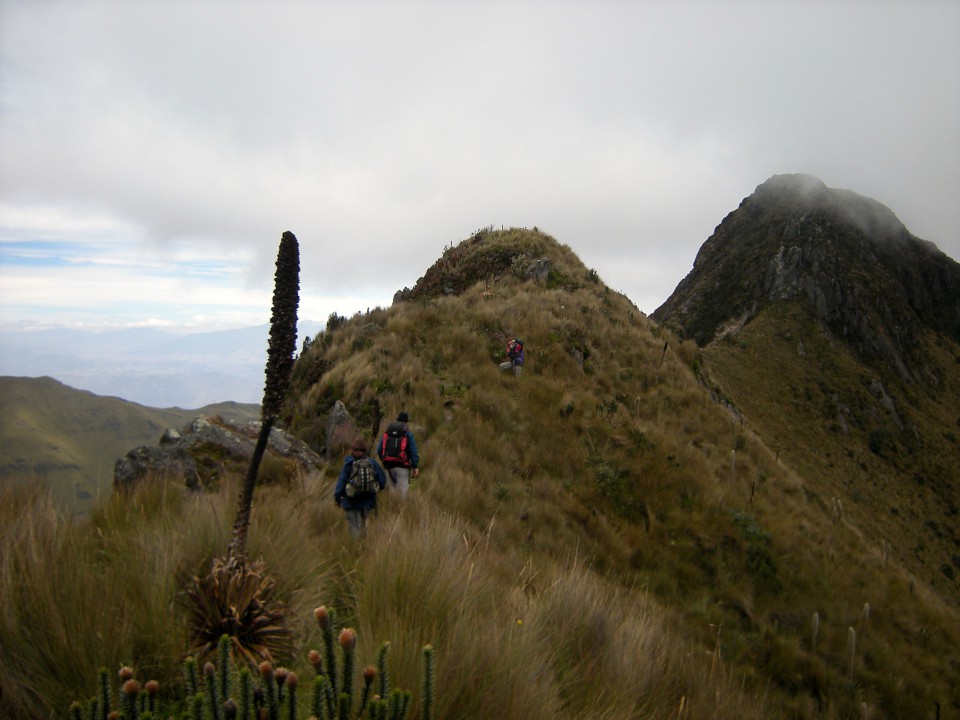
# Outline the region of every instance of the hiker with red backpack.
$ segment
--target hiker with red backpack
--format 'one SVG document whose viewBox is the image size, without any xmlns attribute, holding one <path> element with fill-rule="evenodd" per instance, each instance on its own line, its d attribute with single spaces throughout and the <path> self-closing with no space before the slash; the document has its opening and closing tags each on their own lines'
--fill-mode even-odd
<svg viewBox="0 0 960 720">
<path fill-rule="evenodd" d="M 376 513 L 377 503 L 377 491 L 385 489 L 386 479 L 380 465 L 368 455 L 366 442 L 362 438 L 358 438 L 351 444 L 351 454 L 346 457 L 335 488 L 334 499 L 337 506 L 345 510 L 351 535 L 355 540 L 359 537 L 366 524 L 367 515 L 372 511 Z"/>
<path fill-rule="evenodd" d="M 380 440 L 377 452 L 378 456 L 389 474 L 393 485 L 399 492 L 400 499 L 405 500 L 408 492 L 409 480 L 419 475 L 418 467 L 420 458 L 416 442 L 412 433 L 409 428 L 409 415 L 405 412 L 400 412 L 395 422 L 389 423 Z"/>
<path fill-rule="evenodd" d="M 522 367 L 524 363 L 524 348 L 522 339 L 516 338 L 507 343 L 506 354 L 507 360 L 499 365 L 500 370 L 508 370 L 513 368 L 515 376 L 519 377 L 522 371 Z"/>
</svg>

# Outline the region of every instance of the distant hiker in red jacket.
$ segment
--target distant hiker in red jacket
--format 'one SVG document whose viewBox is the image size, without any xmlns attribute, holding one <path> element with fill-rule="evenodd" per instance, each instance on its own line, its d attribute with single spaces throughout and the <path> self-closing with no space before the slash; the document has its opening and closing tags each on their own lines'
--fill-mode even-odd
<svg viewBox="0 0 960 720">
<path fill-rule="evenodd" d="M 395 422 L 389 424 L 382 436 L 378 447 L 377 454 L 387 471 L 394 487 L 398 490 L 401 500 L 406 498 L 409 486 L 409 480 L 419 475 L 418 467 L 420 458 L 416 442 L 408 424 L 409 418 L 407 412 L 400 412 Z"/>
<path fill-rule="evenodd" d="M 524 363 L 524 348 L 522 339 L 516 338 L 509 342 L 506 349 L 506 354 L 507 360 L 499 365 L 500 370 L 508 370 L 512 367 L 515 375 L 519 377 L 522 371 L 522 367 Z"/>
</svg>

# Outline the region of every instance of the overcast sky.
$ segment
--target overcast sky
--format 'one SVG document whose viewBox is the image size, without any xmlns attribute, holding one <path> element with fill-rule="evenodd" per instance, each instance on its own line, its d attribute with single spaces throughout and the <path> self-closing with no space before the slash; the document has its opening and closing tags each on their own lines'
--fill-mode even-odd
<svg viewBox="0 0 960 720">
<path fill-rule="evenodd" d="M 395 290 L 413 285 L 448 245 L 487 225 L 538 227 L 573 249 L 585 264 L 649 315 L 665 300 L 690 269 L 697 251 L 728 212 L 773 174 L 802 172 L 885 203 L 917 235 L 960 259 L 960 7 L 956 0 L 747 2 L 681 1 L 486 2 L 82 1 L 0 0 L 0 327 L 58 323 L 93 328 L 135 325 L 211 327 L 268 323 L 275 257 L 282 231 L 295 232 L 301 247 L 301 318 L 317 319 L 390 304 Z"/>
</svg>

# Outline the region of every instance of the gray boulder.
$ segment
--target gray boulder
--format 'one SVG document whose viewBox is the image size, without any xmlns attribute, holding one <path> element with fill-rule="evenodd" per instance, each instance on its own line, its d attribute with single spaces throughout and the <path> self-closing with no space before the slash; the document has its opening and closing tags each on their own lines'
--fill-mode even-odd
<svg viewBox="0 0 960 720">
<path fill-rule="evenodd" d="M 551 267 L 550 259 L 544 257 L 534 261 L 527 266 L 525 273 L 526 278 L 541 284 L 545 284 L 548 278 Z"/>
<path fill-rule="evenodd" d="M 327 420 L 325 449 L 326 447 L 326 458 L 331 461 L 342 458 L 348 451 L 353 440 L 361 434 L 355 421 L 341 401 L 337 400 Z"/>
<path fill-rule="evenodd" d="M 133 449 L 124 457 L 117 460 L 114 471 L 114 490 L 127 490 L 148 479 L 174 479 L 182 482 L 184 486 L 190 489 L 199 489 L 201 484 L 195 460 L 184 447 L 167 443 L 158 447 L 144 446 Z"/>
<path fill-rule="evenodd" d="M 214 419 L 199 417 L 181 432 L 174 429 L 166 429 L 158 446 L 142 446 L 132 450 L 116 462 L 114 470 L 114 488 L 118 490 L 130 489 L 138 483 L 154 478 L 176 481 L 193 490 L 217 486 L 225 472 L 244 473 L 254 452 L 260 423 L 238 423 L 220 418 Z M 314 452 L 302 441 L 275 427 L 271 431 L 266 452 L 305 473 L 316 471 L 324 464 L 322 458 Z"/>
</svg>

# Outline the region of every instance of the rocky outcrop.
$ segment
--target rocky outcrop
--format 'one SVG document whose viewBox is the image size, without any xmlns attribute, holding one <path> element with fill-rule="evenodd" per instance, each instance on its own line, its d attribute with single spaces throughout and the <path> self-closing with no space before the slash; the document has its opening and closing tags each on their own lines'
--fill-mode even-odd
<svg viewBox="0 0 960 720">
<path fill-rule="evenodd" d="M 151 478 L 176 480 L 189 489 L 196 490 L 202 488 L 196 461 L 186 448 L 169 443 L 161 446 L 142 446 L 132 450 L 116 462 L 114 470 L 114 488 L 122 490 L 129 489 L 142 482 Z"/>
<path fill-rule="evenodd" d="M 354 419 L 341 401 L 337 400 L 327 419 L 325 443 L 325 454 L 327 459 L 331 461 L 343 458 L 347 454 L 354 439 L 361 435 L 358 427 Z"/>
<path fill-rule="evenodd" d="M 173 479 L 191 489 L 215 487 L 226 471 L 244 473 L 254 452 L 260 423 L 236 423 L 219 418 L 213 419 L 198 417 L 182 432 L 172 428 L 165 431 L 158 446 L 142 446 L 132 450 L 116 462 L 114 470 L 114 489 L 128 489 L 140 482 L 152 478 Z M 271 432 L 266 452 L 282 461 L 285 469 L 291 473 L 315 471 L 323 465 L 323 460 L 302 441 L 274 427 Z"/>
<path fill-rule="evenodd" d="M 703 345 L 745 326 L 768 303 L 801 300 L 832 333 L 855 348 L 862 356 L 878 358 L 895 368 L 904 379 L 916 378 L 911 359 L 919 328 L 929 328 L 960 340 L 960 266 L 932 245 L 911 235 L 890 209 L 875 201 L 844 190 L 830 189 L 818 179 L 804 175 L 779 175 L 768 180 L 723 220 L 699 251 L 692 270 L 652 317 Z"/>
</svg>

